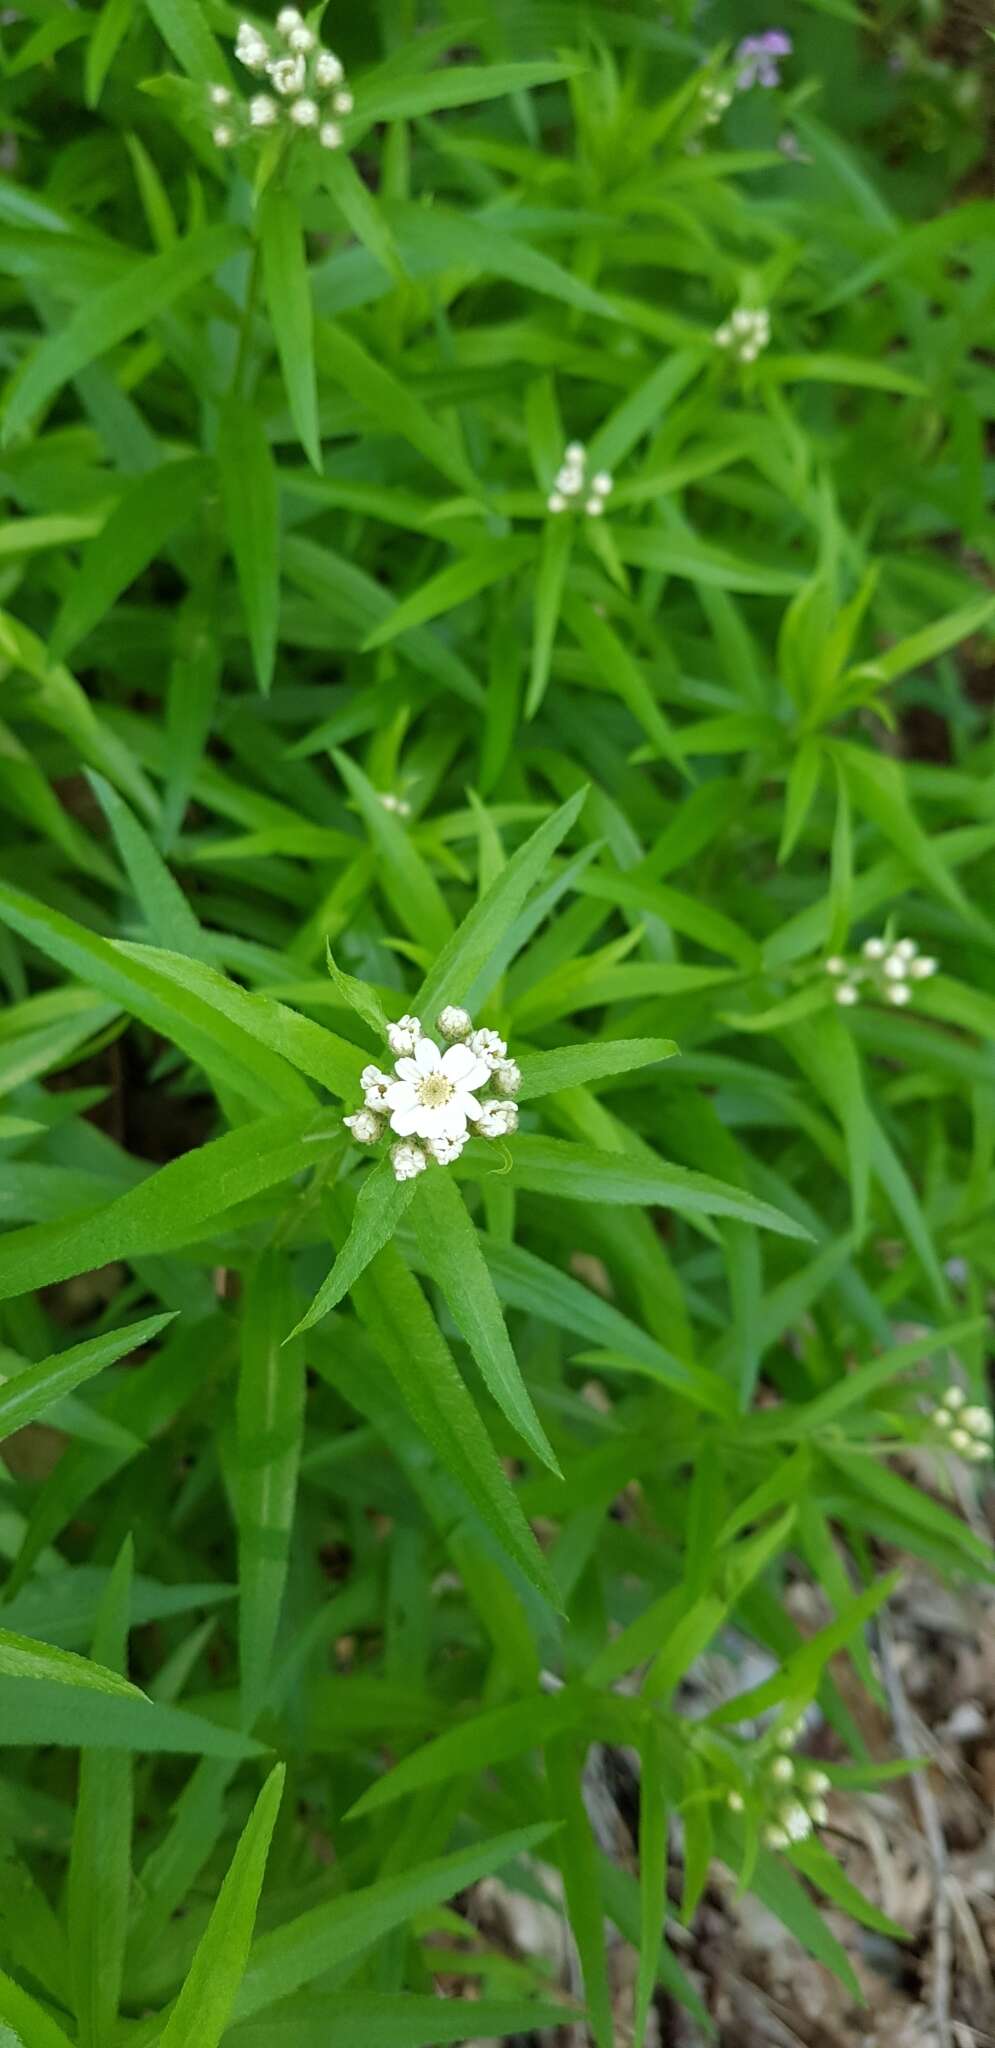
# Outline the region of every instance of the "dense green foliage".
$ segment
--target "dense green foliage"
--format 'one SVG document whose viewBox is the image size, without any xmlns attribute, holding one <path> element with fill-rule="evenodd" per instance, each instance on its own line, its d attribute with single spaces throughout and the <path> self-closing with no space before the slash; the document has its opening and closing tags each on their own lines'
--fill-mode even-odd
<svg viewBox="0 0 995 2048">
<path fill-rule="evenodd" d="M 952 1501 L 948 1388 L 962 1388 L 983 1453 L 995 1139 L 990 462 L 995 205 L 958 192 L 983 149 L 982 54 L 923 43 L 917 9 L 883 6 L 876 36 L 848 0 L 795 0 L 780 88 L 742 84 L 734 43 L 770 22 L 734 0 L 665 20 L 650 0 L 374 0 L 326 22 L 349 83 L 336 147 L 240 111 L 257 85 L 231 55 L 239 17 L 220 0 L 36 1 L 6 33 L 7 170 L 0 181 L 4 364 L 0 774 L 0 1174 L 4 1609 L 0 1634 L 0 2036 L 25 2048 L 304 2048 L 328 2041 L 400 2048 L 553 2025 L 561 1994 L 537 1968 L 474 1939 L 457 1903 L 488 1872 L 532 1895 L 559 1872 L 596 2048 L 612 2048 L 604 1916 L 640 1950 L 635 2039 L 658 1992 L 699 2007 L 665 1934 L 722 1859 L 830 1970 L 850 1969 L 818 1901 L 888 1927 L 839 1869 L 821 1775 L 779 1763 L 817 1713 L 829 1781 L 876 1780 L 847 1688 L 877 1690 L 873 1623 L 909 1555 L 948 1575 L 987 1576 L 989 1548 Z M 384 1020 L 466 1004 L 521 1066 L 520 1123 L 405 1181 L 350 1140 L 365 1065 L 385 1061 Z M 612 1861 L 584 1803 L 589 1746 L 619 1746 L 639 1761 L 638 1878 Z M 682 1682 L 716 1645 L 770 1675 L 692 1715 Z M 603 484 L 604 513 L 548 506 L 571 441 Z M 770 344 L 746 351 L 714 340 L 737 309 L 769 314 Z M 823 1625 L 803 1636 L 783 1597 L 799 1581 L 817 1591 Z M 480 1990 L 472 2008 L 432 1997 L 437 1972 Z M 892 978 L 863 945 L 919 944 Z M 961 1498 L 988 1468 L 960 1462 Z"/>
</svg>

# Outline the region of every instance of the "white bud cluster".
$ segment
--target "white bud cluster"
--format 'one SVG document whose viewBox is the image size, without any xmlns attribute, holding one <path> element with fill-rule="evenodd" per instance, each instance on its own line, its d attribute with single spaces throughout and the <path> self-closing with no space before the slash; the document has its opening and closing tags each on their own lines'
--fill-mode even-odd
<svg viewBox="0 0 995 2048">
<path fill-rule="evenodd" d="M 768 346 L 771 338 L 771 325 L 769 311 L 765 308 L 752 309 L 740 306 L 715 330 L 713 338 L 716 346 L 730 354 L 735 360 L 745 364 L 753 362 L 762 350 Z"/>
<path fill-rule="evenodd" d="M 981 1462 L 990 1457 L 995 1447 L 995 1422 L 989 1409 L 978 1404 L 971 1404 L 962 1389 L 952 1385 L 931 1411 L 930 1419 L 934 1427 L 941 1432 L 943 1443 L 969 1462 Z"/>
<path fill-rule="evenodd" d="M 353 101 L 339 57 L 323 47 L 297 8 L 290 6 L 280 10 L 275 25 L 277 41 L 246 19 L 239 24 L 235 46 L 236 59 L 252 74 L 267 81 L 272 90 L 255 93 L 247 103 L 235 101 L 228 87 L 219 84 L 209 88 L 210 107 L 231 109 L 227 117 L 214 125 L 213 138 L 217 147 L 226 148 L 254 133 L 262 133 L 284 124 L 299 132 L 316 132 L 321 146 L 337 150 L 344 140 L 340 121 L 329 116 L 345 117 L 352 111 Z"/>
<path fill-rule="evenodd" d="M 756 1788 L 756 1798 L 766 1818 L 762 1839 L 770 1849 L 785 1849 L 804 1840 L 827 1823 L 829 1817 L 826 1795 L 830 1787 L 830 1780 L 825 1772 L 791 1753 L 804 1723 L 802 1717 L 784 1722 L 774 1737 L 774 1747 L 762 1764 Z M 744 1812 L 746 1801 L 738 1790 L 727 1793 L 726 1803 L 729 1810 L 738 1814 Z"/>
<path fill-rule="evenodd" d="M 700 101 L 704 124 L 708 126 L 717 124 L 732 102 L 734 94 L 730 89 L 712 80 L 702 82 L 700 90 Z"/>
<path fill-rule="evenodd" d="M 377 792 L 383 809 L 403 819 L 411 817 L 411 805 L 406 799 L 390 791 Z"/>
<path fill-rule="evenodd" d="M 455 1163 L 472 1135 L 495 1140 L 512 1134 L 518 1127 L 517 1096 L 523 1078 L 502 1037 L 488 1026 L 475 1029 L 470 1014 L 459 1005 L 448 1005 L 440 1012 L 436 1025 L 445 1049 L 426 1033 L 419 1018 L 407 1013 L 387 1026 L 387 1043 L 396 1063 L 392 1074 L 370 1062 L 359 1076 L 365 1107 L 342 1120 L 357 1143 L 373 1146 L 381 1138 L 386 1121 L 398 1138 L 389 1155 L 397 1181 L 416 1178 L 432 1162 L 443 1167 Z"/>
<path fill-rule="evenodd" d="M 548 512 L 558 515 L 582 505 L 588 516 L 601 517 L 614 486 L 614 479 L 608 471 L 603 470 L 590 473 L 586 446 L 576 441 L 567 444 L 562 462 L 554 481 L 554 486 L 547 499 Z"/>
<path fill-rule="evenodd" d="M 872 994 L 896 1007 L 904 1007 L 912 998 L 914 982 L 928 978 L 937 972 L 939 963 L 933 957 L 920 954 L 917 942 L 909 938 L 892 941 L 883 936 L 873 936 L 864 941 L 860 961 L 851 962 L 841 955 L 830 956 L 825 963 L 825 972 L 838 981 L 834 999 L 840 1006 L 851 1007 L 860 1000 L 862 984 Z"/>
</svg>

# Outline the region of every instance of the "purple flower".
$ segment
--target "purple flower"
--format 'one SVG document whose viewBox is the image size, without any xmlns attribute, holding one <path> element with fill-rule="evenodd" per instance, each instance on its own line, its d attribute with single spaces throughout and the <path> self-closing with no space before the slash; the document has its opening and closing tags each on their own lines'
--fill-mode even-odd
<svg viewBox="0 0 995 2048">
<path fill-rule="evenodd" d="M 757 84 L 767 89 L 777 87 L 780 83 L 779 59 L 791 55 L 793 45 L 790 37 L 784 30 L 772 29 L 761 34 L 743 39 L 736 50 L 736 60 L 739 66 L 736 84 L 740 91 L 747 91 Z"/>
</svg>

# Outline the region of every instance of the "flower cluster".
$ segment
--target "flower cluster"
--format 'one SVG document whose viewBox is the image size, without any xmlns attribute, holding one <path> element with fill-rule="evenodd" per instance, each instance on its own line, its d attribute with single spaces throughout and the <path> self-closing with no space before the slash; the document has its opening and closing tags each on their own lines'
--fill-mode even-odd
<svg viewBox="0 0 995 2048">
<path fill-rule="evenodd" d="M 731 89 L 713 80 L 707 80 L 702 83 L 700 90 L 700 100 L 705 125 L 709 126 L 717 124 L 732 102 L 733 94 Z"/>
<path fill-rule="evenodd" d="M 773 1849 L 782 1849 L 806 1839 L 816 1829 L 826 1824 L 829 1816 L 825 1797 L 831 1783 L 825 1772 L 790 1753 L 801 1730 L 801 1721 L 796 1719 L 783 1724 L 776 1734 L 774 1751 L 764 1759 L 756 1791 L 764 1812 L 770 1815 L 763 1830 L 764 1844 Z M 727 1804 L 732 1812 L 742 1813 L 745 1803 L 742 1794 L 734 1790 L 727 1794 Z"/>
<path fill-rule="evenodd" d="M 772 29 L 761 34 L 744 38 L 737 47 L 735 60 L 739 68 L 735 77 L 738 91 L 747 91 L 758 85 L 766 89 L 776 88 L 780 83 L 779 59 L 790 55 L 793 47 L 791 38 L 784 30 Z"/>
<path fill-rule="evenodd" d="M 472 1134 L 493 1140 L 511 1134 L 518 1126 L 518 1108 L 514 1099 L 522 1082 L 520 1070 L 508 1053 L 505 1041 L 490 1028 L 475 1029 L 466 1009 L 450 1005 L 441 1011 L 436 1026 L 446 1045 L 445 1051 L 425 1032 L 419 1019 L 408 1014 L 388 1026 L 387 1039 L 395 1060 L 393 1076 L 370 1063 L 361 1074 L 365 1108 L 342 1120 L 358 1143 L 374 1145 L 381 1137 L 386 1121 L 400 1141 L 392 1147 L 391 1159 L 396 1180 L 414 1179 L 432 1160 L 443 1167 L 457 1160 Z"/>
<path fill-rule="evenodd" d="M 227 148 L 244 139 L 246 132 L 264 132 L 285 124 L 295 131 L 316 133 L 322 147 L 335 150 L 343 144 L 341 121 L 329 117 L 347 115 L 353 108 L 353 98 L 346 83 L 342 63 L 335 53 L 321 46 L 314 31 L 295 7 L 282 7 L 276 22 L 277 42 L 245 19 L 239 25 L 235 47 L 236 58 L 251 73 L 267 79 L 273 90 L 256 93 L 247 103 L 236 99 L 227 85 L 213 85 L 208 93 L 212 111 L 217 117 L 212 136 L 218 148 Z"/>
<path fill-rule="evenodd" d="M 701 85 L 699 101 L 703 124 L 708 127 L 717 124 L 732 103 L 735 94 L 749 91 L 757 85 L 769 89 L 781 84 L 779 60 L 790 55 L 793 47 L 791 38 L 784 30 L 772 29 L 761 34 L 745 37 L 737 47 L 733 58 L 734 69 L 717 78 L 704 79 Z"/>
<path fill-rule="evenodd" d="M 715 331 L 713 339 L 718 347 L 729 352 L 740 363 L 750 363 L 768 346 L 771 336 L 770 315 L 766 308 L 751 309 L 739 306 Z"/>
<path fill-rule="evenodd" d="M 968 1461 L 980 1462 L 991 1456 L 994 1448 L 995 1423 L 989 1410 L 979 1405 L 970 1405 L 962 1389 L 952 1385 L 932 1410 L 930 1418 L 935 1428 L 942 1432 L 944 1443 Z"/>
<path fill-rule="evenodd" d="M 602 516 L 615 479 L 606 471 L 598 471 L 588 477 L 588 458 L 584 444 L 574 441 L 567 445 L 561 466 L 556 475 L 554 487 L 547 500 L 547 508 L 551 513 L 561 514 L 583 499 L 585 512 L 590 516 Z"/>
<path fill-rule="evenodd" d="M 895 1006 L 903 1007 L 912 999 L 912 982 L 929 978 L 937 971 L 938 963 L 934 958 L 920 954 L 917 943 L 909 938 L 892 941 L 883 936 L 874 936 L 863 942 L 861 961 L 851 962 L 839 955 L 830 956 L 825 963 L 826 972 L 840 982 L 835 991 L 835 1002 L 847 1008 L 859 1002 L 862 984 L 869 984 L 870 992 Z"/>
</svg>

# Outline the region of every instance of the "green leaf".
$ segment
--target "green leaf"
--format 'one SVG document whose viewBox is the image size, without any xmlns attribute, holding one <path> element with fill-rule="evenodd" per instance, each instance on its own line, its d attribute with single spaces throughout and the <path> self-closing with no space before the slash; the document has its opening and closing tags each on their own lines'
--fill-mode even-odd
<svg viewBox="0 0 995 2048">
<path fill-rule="evenodd" d="M 543 529 L 534 586 L 534 617 L 531 668 L 525 703 L 525 718 L 533 718 L 541 705 L 547 687 L 563 593 L 573 545 L 573 520 L 568 516 L 548 518 Z"/>
<path fill-rule="evenodd" d="M 111 828 L 135 895 L 157 945 L 197 958 L 206 958 L 211 949 L 188 902 L 147 834 L 118 795 L 99 775 L 91 770 L 89 779 Z"/>
<path fill-rule="evenodd" d="M 415 1181 L 397 1181 L 389 1156 L 379 1160 L 364 1180 L 357 1197 L 349 1233 L 326 1278 L 306 1313 L 295 1326 L 293 1336 L 299 1335 L 330 1312 L 350 1291 L 372 1260 L 391 1240 L 415 1194 Z"/>
<path fill-rule="evenodd" d="M 519 1063 L 522 1077 L 519 1099 L 526 1100 L 654 1064 L 677 1055 L 678 1047 L 670 1039 L 617 1039 L 561 1048 L 553 1052 L 523 1055 Z"/>
<path fill-rule="evenodd" d="M 468 554 L 430 578 L 426 583 L 398 603 L 386 618 L 366 638 L 363 650 L 368 652 L 392 642 L 400 635 L 464 604 L 484 590 L 508 577 L 531 558 L 534 551 L 532 541 L 519 535 L 495 541 Z"/>
<path fill-rule="evenodd" d="M 91 1338 L 30 1366 L 0 1387 L 0 1441 L 42 1416 L 49 1407 L 109 1365 L 153 1340 L 174 1318 L 174 1312 L 166 1312 Z"/>
<path fill-rule="evenodd" d="M 332 757 L 362 816 L 381 863 L 384 889 L 398 918 L 415 940 L 436 948 L 444 945 L 453 931 L 451 915 L 437 882 L 398 818 L 386 809 L 366 775 L 349 757 L 335 749 Z"/>
<path fill-rule="evenodd" d="M 72 2048 L 70 2038 L 43 2007 L 9 1976 L 0 1970 L 0 2017 L 16 2031 L 2 2048 Z"/>
<path fill-rule="evenodd" d="M 369 123 L 420 116 L 444 109 L 471 105 L 560 81 L 582 68 L 577 61 L 568 63 L 514 62 L 480 66 L 457 63 L 421 78 L 384 79 L 378 84 L 378 73 L 368 76 L 357 95 L 356 119 Z"/>
<path fill-rule="evenodd" d="M 284 1593 L 297 1490 L 305 1400 L 304 1354 L 300 1341 L 285 1342 L 295 1312 L 286 1256 L 273 1249 L 261 1255 L 249 1277 L 244 1298 L 241 1365 L 237 1399 L 236 1481 L 239 1535 L 239 1631 L 243 1726 L 252 1727 L 263 1704 Z"/>
<path fill-rule="evenodd" d="M 15 1634 L 6 1629 L 0 1629 L 0 1676 L 11 1678 L 35 1678 L 110 1695 L 144 1699 L 143 1691 L 118 1673 L 99 1663 L 40 1641 Z"/>
<path fill-rule="evenodd" d="M 264 287 L 290 410 L 300 442 L 315 470 L 321 472 L 322 460 L 315 373 L 312 302 L 303 233 L 297 207 L 288 193 L 278 185 L 268 185 L 259 202 L 258 217 Z"/>
<path fill-rule="evenodd" d="M 257 680 L 264 693 L 270 690 L 276 650 L 279 607 L 279 494 L 277 472 L 258 407 L 233 395 L 227 399 L 219 415 L 217 456 L 228 541 L 235 564 L 243 610 L 247 625 Z"/>
<path fill-rule="evenodd" d="M 733 1186 L 665 1161 L 648 1161 L 549 1138 L 518 1135 L 513 1142 L 515 1184 L 527 1191 L 567 1200 L 611 1204 L 667 1206 L 683 1214 L 730 1216 L 786 1236 L 805 1239 L 809 1233 L 785 1213 Z M 470 1154 L 463 1155 L 468 1164 L 457 1171 L 470 1171 Z"/>
<path fill-rule="evenodd" d="M 207 84 L 224 79 L 225 73 L 213 36 L 207 26 L 197 0 L 145 0 L 149 12 L 168 48 L 191 79 Z"/>
<path fill-rule="evenodd" d="M 435 1451 L 445 1471 L 453 1477 L 507 1553 L 546 1600 L 557 1606 L 558 1597 L 551 1574 L 422 1292 L 393 1244 L 379 1252 L 355 1291 L 357 1307 L 370 1328 L 413 1419 Z"/>
<path fill-rule="evenodd" d="M 20 435 L 63 385 L 96 359 L 167 310 L 172 304 L 217 269 L 242 246 L 242 234 L 234 227 L 220 225 L 198 229 L 180 244 L 143 261 L 131 264 L 124 276 L 94 292 L 26 360 L 9 385 L 4 408 L 4 440 L 8 443 Z"/>
<path fill-rule="evenodd" d="M 282 1116 L 258 1119 L 167 1164 L 147 1180 L 89 1215 L 12 1231 L 0 1240 L 0 1300 L 106 1264 L 111 1260 L 134 1258 L 200 1241 L 231 1207 L 321 1163 L 322 1151 L 339 1133 L 313 1116 Z"/>
<path fill-rule="evenodd" d="M 0 883 L 0 923 L 6 924 L 87 985 L 98 989 L 182 1048 L 205 1068 L 253 1102 L 269 1108 L 301 1108 L 312 1096 L 283 1061 L 254 1042 L 246 1030 L 230 1022 L 217 1004 L 200 996 L 193 961 L 181 964 L 184 986 L 175 979 L 173 956 L 167 956 L 161 968 L 154 952 L 142 948 L 117 946 L 41 903 Z"/>
<path fill-rule="evenodd" d="M 465 2044 L 467 2022 L 466 2001 L 400 1992 L 387 1994 L 348 1991 L 321 1998 L 303 1996 L 289 2001 L 257 2024 L 242 2024 L 231 2035 L 231 2048 L 328 2048 L 339 2034 L 343 2041 L 362 2043 L 362 2048 L 442 2048 L 442 2044 Z M 501 2041 L 539 2029 L 560 2026 L 572 2009 L 528 2000 L 518 2002 L 474 1997 L 473 2024 L 482 2039 Z"/>
<path fill-rule="evenodd" d="M 480 1842 L 315 1907 L 256 1939 L 251 1951 L 248 1968 L 235 2005 L 236 2019 L 267 2009 L 302 1986 L 352 1958 L 416 1914 L 449 1899 L 487 1875 L 550 1839 L 554 1827 L 543 1824 L 523 1828 Z"/>
<path fill-rule="evenodd" d="M 534 886 L 542 879 L 549 859 L 577 820 L 587 796 L 586 787 L 577 792 L 535 831 L 507 862 L 499 875 L 443 948 L 423 983 L 415 1002 L 415 1011 L 428 1020 L 447 1004 L 467 1000 L 492 955 L 509 930 Z"/>
<path fill-rule="evenodd" d="M 69 1867 L 67 1900 L 70 1963 L 80 2048 L 103 2048 L 115 2030 L 122 1987 L 131 1874 L 132 1768 L 126 1751 L 84 1749 L 81 1756 L 75 1821 Z M 92 1645 L 95 1659 L 122 1671 L 125 1664 L 132 1564 L 132 1540 L 128 1537 L 108 1580 Z"/>
<path fill-rule="evenodd" d="M 442 1293 L 455 1322 L 472 1351 L 488 1389 L 509 1421 L 549 1469 L 560 1476 L 559 1464 L 539 1420 L 511 1345 L 500 1306 L 477 1236 L 460 1191 L 445 1169 L 430 1167 L 418 1182 L 413 1212 L 414 1227 L 427 1269 Z"/>
<path fill-rule="evenodd" d="M 270 1843 L 281 1800 L 286 1767 L 278 1764 L 269 1775 L 244 1829 L 205 1930 L 199 1942 L 182 1989 L 159 2039 L 161 2048 L 216 2048 L 226 2031 L 229 2018 L 246 1967 Z"/>
<path fill-rule="evenodd" d="M 563 1879 L 571 1926 L 580 1959 L 590 2028 L 597 2048 L 613 2048 L 615 2034 L 607 1971 L 599 1861 L 581 1786 L 587 1741 L 569 1735 L 550 1741 L 545 1752 L 551 1811 L 563 1820 L 563 1828 L 555 1846 Z"/>
<path fill-rule="evenodd" d="M 97 535 L 85 547 L 80 567 L 61 606 L 53 632 L 50 652 L 54 662 L 60 661 L 99 624 L 128 586 L 160 555 L 171 537 L 191 520 L 205 495 L 210 478 L 210 467 L 200 456 L 169 461 L 129 485 Z"/>
</svg>

